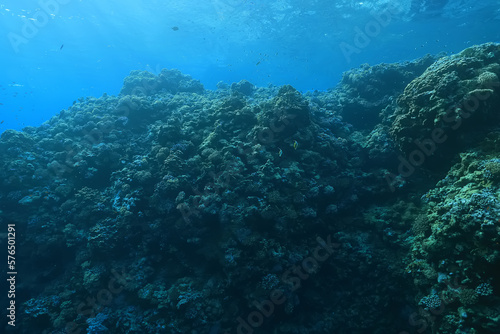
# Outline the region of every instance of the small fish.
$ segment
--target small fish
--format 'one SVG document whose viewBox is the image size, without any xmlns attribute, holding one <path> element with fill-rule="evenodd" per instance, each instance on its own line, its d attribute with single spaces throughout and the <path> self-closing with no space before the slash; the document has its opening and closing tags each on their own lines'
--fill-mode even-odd
<svg viewBox="0 0 500 334">
<path fill-rule="evenodd" d="M 4 122 L 4 121 L 3 119 L 0 123 L 1 124 L 5 123 Z"/>
<path fill-rule="evenodd" d="M 259 60 L 256 64 L 257 67 L 261 62 Z"/>
<path fill-rule="evenodd" d="M 293 146 L 295 150 L 298 148 L 298 143 L 295 139 L 294 142 Z"/>
<path fill-rule="evenodd" d="M 279 156 L 280 157 L 281 157 L 283 153 L 282 149 L 279 148 L 279 154 L 278 152 Z"/>
<path fill-rule="evenodd" d="M 179 29 L 179 27 L 175 26 L 171 28 L 173 31 L 178 31 Z"/>
</svg>

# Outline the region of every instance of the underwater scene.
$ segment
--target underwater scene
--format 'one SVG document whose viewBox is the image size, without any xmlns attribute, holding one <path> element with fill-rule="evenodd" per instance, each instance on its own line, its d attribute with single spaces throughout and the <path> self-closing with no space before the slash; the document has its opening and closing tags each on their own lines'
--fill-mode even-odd
<svg viewBox="0 0 500 334">
<path fill-rule="evenodd" d="M 159 1 L 34 0 L 0 2 L 1 51 L 0 94 L 0 190 L 1 314 L 0 333 L 39 334 L 388 334 L 498 334 L 500 328 L 500 0 L 371 0 L 367 1 L 323 0 L 211 0 Z"/>
</svg>

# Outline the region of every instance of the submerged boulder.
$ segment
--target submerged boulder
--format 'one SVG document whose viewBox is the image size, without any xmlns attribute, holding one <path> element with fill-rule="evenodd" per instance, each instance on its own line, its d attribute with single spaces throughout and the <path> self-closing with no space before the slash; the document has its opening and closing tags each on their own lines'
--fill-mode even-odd
<svg viewBox="0 0 500 334">
<path fill-rule="evenodd" d="M 399 98 L 395 118 L 391 127 L 391 132 L 400 150 L 409 156 L 416 150 L 420 150 L 427 155 L 431 155 L 440 148 L 440 156 L 455 152 L 473 139 L 478 133 L 482 133 L 487 126 L 498 123 L 499 117 L 498 111 L 500 104 L 500 44 L 490 43 L 466 49 L 458 54 L 439 59 L 420 76 L 410 83 Z"/>
<path fill-rule="evenodd" d="M 231 86 L 231 91 L 240 93 L 246 96 L 251 96 L 255 90 L 255 86 L 253 84 L 246 80 L 242 80 L 237 83 L 232 83 Z"/>
<path fill-rule="evenodd" d="M 432 64 L 436 58 L 433 56 L 428 55 L 413 61 L 388 64 L 379 64 L 372 66 L 365 64 L 344 73 L 340 84 L 332 93 L 337 99 L 339 104 L 340 114 L 345 121 L 359 128 L 367 129 L 371 129 L 385 117 L 380 115 L 385 107 L 389 104 L 391 104 L 394 97 L 402 93 L 406 85 L 424 72 L 426 68 Z"/>
<path fill-rule="evenodd" d="M 310 110 L 308 102 L 297 90 L 290 85 L 284 85 L 279 90 L 277 96 L 264 106 L 262 111 L 257 117 L 260 122 L 267 125 L 274 134 L 277 139 L 289 137 L 294 134 L 300 129 L 306 127 L 310 124 Z"/>
<path fill-rule="evenodd" d="M 148 96 L 160 93 L 161 92 L 175 94 L 181 92 L 188 92 L 201 94 L 205 90 L 199 80 L 194 80 L 191 76 L 183 74 L 179 70 L 175 69 L 170 70 L 166 69 L 163 69 L 157 76 L 150 72 L 137 70 L 131 71 L 129 76 L 124 79 L 124 84 L 120 92 L 120 95 L 142 95 Z"/>
</svg>

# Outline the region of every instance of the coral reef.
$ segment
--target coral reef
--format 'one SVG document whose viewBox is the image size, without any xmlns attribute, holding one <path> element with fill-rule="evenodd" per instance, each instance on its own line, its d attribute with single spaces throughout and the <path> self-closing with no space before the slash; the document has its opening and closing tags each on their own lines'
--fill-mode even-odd
<svg viewBox="0 0 500 334">
<path fill-rule="evenodd" d="M 344 74 L 341 84 L 331 91 L 300 93 L 290 86 L 259 88 L 244 80 L 231 85 L 219 84 L 217 91 L 205 90 L 201 83 L 176 70 L 162 70 L 158 75 L 132 70 L 118 96 L 84 97 L 39 127 L 5 131 L 0 138 L 0 222 L 16 224 L 18 248 L 25 256 L 18 266 L 24 292 L 18 299 L 20 333 L 249 333 L 253 331 L 261 333 L 497 333 L 500 329 L 500 274 L 500 188 L 500 130 L 493 111 L 500 107 L 497 84 L 500 73 L 500 45 L 489 43 L 440 59 L 430 56 L 400 64 L 365 65 Z M 451 150 L 434 156 L 440 169 L 420 163 L 414 174 L 392 177 L 400 183 L 396 189 L 386 176 L 396 171 L 403 155 L 410 157 L 416 141 L 424 142 L 438 128 L 451 137 L 443 146 Z M 463 127 L 447 121 L 446 109 L 466 102 L 473 95 L 480 101 L 473 117 L 466 119 L 462 108 Z"/>
<path fill-rule="evenodd" d="M 399 148 L 409 156 L 411 151 L 420 149 L 429 156 L 435 154 L 441 158 L 448 158 L 453 154 L 465 148 L 472 142 L 477 141 L 477 133 L 484 133 L 488 127 L 498 121 L 498 115 L 496 107 L 500 100 L 500 82 L 498 78 L 500 74 L 500 45 L 492 43 L 469 48 L 455 55 L 443 57 L 428 67 L 424 73 L 407 85 L 403 93 L 398 99 L 398 107 L 395 113 L 395 119 L 391 126 L 391 133 L 394 137 Z"/>
</svg>

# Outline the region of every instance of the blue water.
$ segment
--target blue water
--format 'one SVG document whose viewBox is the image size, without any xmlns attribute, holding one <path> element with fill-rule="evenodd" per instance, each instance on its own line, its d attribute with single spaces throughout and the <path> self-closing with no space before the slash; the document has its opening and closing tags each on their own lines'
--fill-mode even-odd
<svg viewBox="0 0 500 334">
<path fill-rule="evenodd" d="M 219 80 L 229 83 L 246 79 L 259 86 L 290 84 L 300 90 L 323 90 L 336 86 L 344 71 L 364 63 L 399 62 L 441 52 L 454 53 L 474 44 L 500 41 L 500 1 L 436 0 L 379 1 L 291 0 L 165 0 L 136 1 L 124 0 L 53 0 L 27 1 L 17 0 L 0 2 L 1 53 L 0 88 L 0 131 L 38 125 L 69 106 L 80 97 L 119 93 L 123 79 L 132 70 L 141 69 L 157 73 L 163 68 L 176 68 L 200 81 L 209 89 L 215 89 Z M 357 51 L 349 52 L 345 52 L 346 44 Z M 366 36 L 360 39 L 359 30 Z"/>
</svg>

